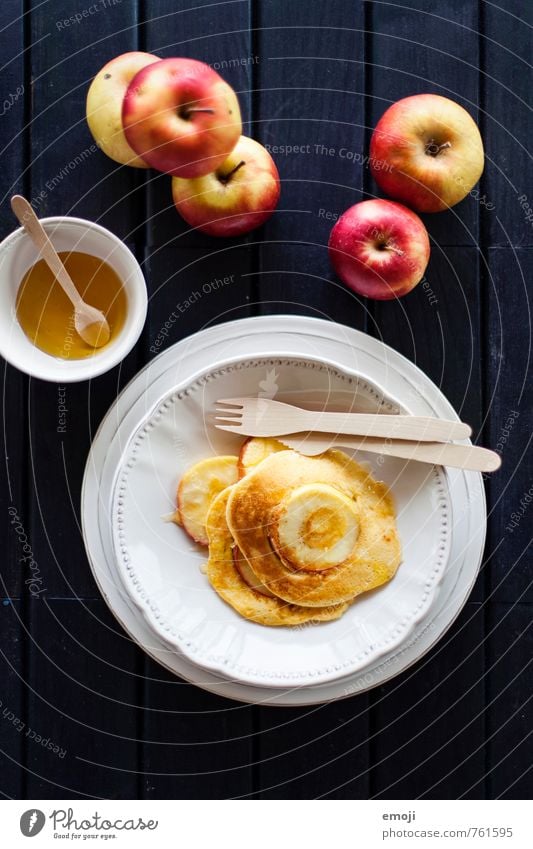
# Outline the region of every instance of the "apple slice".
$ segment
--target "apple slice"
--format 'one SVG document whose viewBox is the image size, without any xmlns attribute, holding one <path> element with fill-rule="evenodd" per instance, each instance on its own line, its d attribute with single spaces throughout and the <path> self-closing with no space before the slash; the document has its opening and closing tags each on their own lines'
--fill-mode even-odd
<svg viewBox="0 0 533 849">
<path fill-rule="evenodd" d="M 233 561 L 236 569 L 244 581 L 250 588 L 263 595 L 273 598 L 278 598 L 269 590 L 267 586 L 259 581 L 249 564 L 242 554 L 242 553 L 236 544 L 232 549 Z"/>
<path fill-rule="evenodd" d="M 355 500 L 333 486 L 323 483 L 309 484 L 293 487 L 269 515 L 269 535 L 271 543 L 281 560 L 291 568 L 309 571 L 319 571 L 342 565 L 352 554 L 359 535 L 359 520 Z"/>
<path fill-rule="evenodd" d="M 274 438 L 264 437 L 249 437 L 242 445 L 238 460 L 238 467 L 239 479 L 245 476 L 249 471 L 257 466 L 263 460 L 270 455 L 284 450 L 288 450 L 286 446 Z"/>
<path fill-rule="evenodd" d="M 238 457 L 232 455 L 207 458 L 197 463 L 188 469 L 180 480 L 177 492 L 177 511 L 172 520 L 181 525 L 188 534 L 198 543 L 208 546 L 208 539 L 206 529 L 206 520 L 209 509 L 216 496 L 227 487 L 237 482 L 238 478 Z"/>
</svg>

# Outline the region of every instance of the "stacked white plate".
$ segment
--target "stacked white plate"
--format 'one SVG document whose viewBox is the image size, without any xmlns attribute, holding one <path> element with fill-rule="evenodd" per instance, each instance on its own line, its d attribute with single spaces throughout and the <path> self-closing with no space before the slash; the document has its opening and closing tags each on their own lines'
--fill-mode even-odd
<svg viewBox="0 0 533 849">
<path fill-rule="evenodd" d="M 312 704 L 345 697 L 381 684 L 417 661 L 444 634 L 463 606 L 477 575 L 484 545 L 486 513 L 481 475 L 358 452 L 357 458 L 390 486 L 396 505 L 404 562 L 390 584 L 359 598 L 339 621 L 303 627 L 267 628 L 243 619 L 215 594 L 202 569 L 207 554 L 178 527 L 161 519 L 173 509 L 177 483 L 188 465 L 213 454 L 238 452 L 241 439 L 215 430 L 209 416 L 217 398 L 262 394 L 316 408 L 428 415 L 450 419 L 458 417 L 437 387 L 417 368 L 387 346 L 359 332 L 334 323 L 295 315 L 246 319 L 217 326 L 189 337 L 159 356 L 136 376 L 109 410 L 97 434 L 87 462 L 82 495 L 83 534 L 93 574 L 111 610 L 130 636 L 150 655 L 180 677 L 216 693 L 247 702 L 287 705 Z"/>
</svg>

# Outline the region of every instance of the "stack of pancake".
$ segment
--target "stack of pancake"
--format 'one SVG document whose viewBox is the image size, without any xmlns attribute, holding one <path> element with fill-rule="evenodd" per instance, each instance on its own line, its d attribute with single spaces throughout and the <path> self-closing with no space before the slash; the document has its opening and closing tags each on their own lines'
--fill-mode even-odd
<svg viewBox="0 0 533 849">
<path fill-rule="evenodd" d="M 239 456 L 213 457 L 196 464 L 185 473 L 178 488 L 178 508 L 174 518 L 197 541 L 209 547 L 207 574 L 210 583 L 222 599 L 247 619 L 268 626 L 292 625 L 338 619 L 356 597 L 391 580 L 401 562 L 401 550 L 392 500 L 385 485 L 376 481 L 368 471 L 341 451 L 331 449 L 317 457 L 308 457 L 287 449 L 274 439 L 253 438 L 246 441 Z"/>
</svg>

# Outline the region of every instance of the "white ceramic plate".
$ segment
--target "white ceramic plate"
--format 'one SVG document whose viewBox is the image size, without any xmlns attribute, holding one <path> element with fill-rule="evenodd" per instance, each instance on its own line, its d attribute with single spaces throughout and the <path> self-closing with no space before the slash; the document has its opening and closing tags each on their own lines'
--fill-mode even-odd
<svg viewBox="0 0 533 849">
<path fill-rule="evenodd" d="M 391 349 L 357 331 L 328 322 L 300 317 L 276 316 L 275 320 L 268 318 L 250 319 L 210 328 L 175 345 L 142 370 L 111 407 L 94 441 L 86 469 L 82 497 L 82 518 L 85 543 L 95 578 L 109 607 L 126 630 L 153 658 L 181 677 L 215 693 L 243 701 L 277 705 L 313 704 L 344 697 L 369 689 L 390 679 L 420 658 L 442 636 L 463 606 L 477 575 L 485 536 L 485 504 L 481 476 L 449 469 L 448 477 L 454 509 L 452 552 L 439 594 L 429 616 L 420 621 L 407 641 L 361 672 L 327 684 L 274 689 L 241 684 L 199 668 L 178 652 L 170 650 L 149 628 L 146 621 L 129 601 L 116 574 L 110 532 L 111 492 L 122 453 L 139 421 L 179 379 L 224 358 L 230 352 L 243 356 L 259 355 L 274 349 L 299 354 L 325 352 L 340 365 L 359 367 L 386 387 L 388 394 L 409 402 L 413 413 L 435 415 L 447 418 L 456 417 L 452 408 L 434 384 L 413 365 Z"/>
<path fill-rule="evenodd" d="M 401 643 L 430 608 L 437 583 L 442 579 L 450 548 L 450 507 L 445 473 L 440 468 L 378 455 L 364 455 L 374 476 L 386 482 L 394 496 L 404 560 L 394 579 L 382 587 L 357 599 L 340 620 L 303 627 L 268 628 L 244 619 L 218 597 L 200 568 L 206 559 L 206 549 L 191 542 L 184 530 L 162 520 L 162 514 L 172 512 L 178 480 L 192 463 L 211 455 L 237 453 L 243 440 L 216 430 L 206 417 L 218 398 L 267 392 L 272 396 L 321 409 L 366 410 L 380 408 L 384 413 L 398 412 L 398 407 L 366 379 L 310 359 L 282 358 L 256 358 L 232 362 L 209 372 L 168 395 L 144 419 L 126 449 L 117 476 L 112 512 L 114 548 L 119 572 L 133 601 L 140 606 L 154 632 L 197 664 L 245 683 L 274 686 L 317 684 L 355 672 Z"/>
</svg>

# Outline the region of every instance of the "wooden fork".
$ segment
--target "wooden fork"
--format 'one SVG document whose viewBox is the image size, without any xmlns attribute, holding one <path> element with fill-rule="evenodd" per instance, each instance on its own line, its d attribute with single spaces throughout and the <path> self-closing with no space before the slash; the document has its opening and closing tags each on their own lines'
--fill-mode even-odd
<svg viewBox="0 0 533 849">
<path fill-rule="evenodd" d="M 472 429 L 465 423 L 418 416 L 308 411 L 282 402 L 260 398 L 233 398 L 217 400 L 217 405 L 215 420 L 219 429 L 249 436 L 274 437 L 306 431 L 408 440 L 433 442 L 469 438 Z"/>
</svg>

